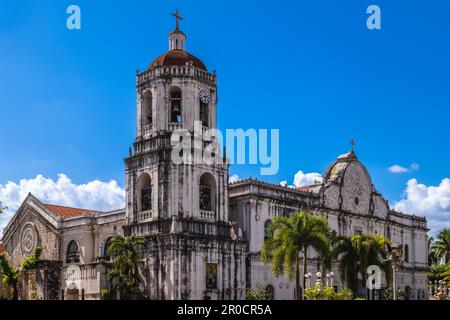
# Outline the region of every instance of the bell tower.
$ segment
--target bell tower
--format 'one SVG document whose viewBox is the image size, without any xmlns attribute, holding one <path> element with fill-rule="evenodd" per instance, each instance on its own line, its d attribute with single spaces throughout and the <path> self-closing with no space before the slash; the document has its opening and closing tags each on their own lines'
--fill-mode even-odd
<svg viewBox="0 0 450 320">
<path fill-rule="evenodd" d="M 127 211 L 129 224 L 134 224 L 185 218 L 196 219 L 210 223 L 228 221 L 227 187 L 228 175 L 228 167 L 226 163 L 209 165 L 202 163 L 175 164 L 171 158 L 172 147 L 171 140 L 173 132 L 181 131 L 194 137 L 196 127 L 202 132 L 216 128 L 217 92 L 216 75 L 207 71 L 205 64 L 185 50 L 186 37 L 179 27 L 179 22 L 182 18 L 178 11 L 174 14 L 176 21 L 176 29 L 169 34 L 169 51 L 155 59 L 144 72 L 138 72 L 136 76 L 137 110 L 137 129 L 134 150 L 125 161 L 126 165 L 127 199 Z M 203 141 L 200 152 L 212 141 Z"/>
<path fill-rule="evenodd" d="M 126 169 L 126 202 L 127 224 L 124 228 L 125 235 L 134 235 L 146 241 L 145 268 L 147 294 L 153 299 L 198 299 L 209 298 L 224 299 L 227 291 L 231 298 L 239 299 L 245 291 L 245 276 L 240 268 L 245 268 L 245 258 L 246 242 L 237 240 L 228 216 L 228 163 L 216 153 L 214 162 L 197 161 L 180 163 L 173 160 L 173 153 L 182 133 L 184 139 L 192 142 L 192 147 L 182 152 L 200 154 L 212 146 L 218 150 L 213 137 L 204 134 L 217 127 L 217 88 L 215 72 L 209 72 L 202 61 L 186 51 L 186 35 L 179 29 L 179 23 L 182 18 L 178 11 L 172 15 L 176 18 L 176 27 L 169 35 L 169 50 L 155 59 L 145 71 L 136 73 L 137 117 L 136 139 L 125 161 Z M 194 139 L 199 136 L 203 137 L 198 144 Z M 227 253 L 223 251 L 224 246 L 229 248 Z"/>
</svg>

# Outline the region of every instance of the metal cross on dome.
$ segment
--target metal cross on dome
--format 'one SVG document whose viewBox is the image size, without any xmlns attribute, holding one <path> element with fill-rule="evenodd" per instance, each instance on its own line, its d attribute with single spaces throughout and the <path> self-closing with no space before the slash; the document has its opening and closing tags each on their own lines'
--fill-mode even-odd
<svg viewBox="0 0 450 320">
<path fill-rule="evenodd" d="M 352 145 L 352 152 L 354 152 L 356 143 L 355 139 L 352 138 L 351 142 L 350 140 L 350 144 Z"/>
<path fill-rule="evenodd" d="M 170 14 L 176 18 L 176 30 L 179 30 L 179 21 L 182 20 L 183 20 L 183 18 L 180 14 L 179 9 L 176 9 L 176 11 L 177 12 Z"/>
</svg>

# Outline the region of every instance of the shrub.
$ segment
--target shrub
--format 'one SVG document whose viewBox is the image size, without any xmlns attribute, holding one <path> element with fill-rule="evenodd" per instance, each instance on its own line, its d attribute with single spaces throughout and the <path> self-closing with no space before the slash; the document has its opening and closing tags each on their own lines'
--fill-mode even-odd
<svg viewBox="0 0 450 320">
<path fill-rule="evenodd" d="M 267 300 L 268 296 L 267 292 L 263 286 L 259 283 L 256 285 L 256 289 L 248 288 L 246 292 L 246 299 L 249 300 Z"/>
<path fill-rule="evenodd" d="M 321 287 L 317 285 L 315 287 L 306 289 L 305 292 L 305 296 L 308 298 L 312 300 L 319 300 L 323 299 L 328 300 L 348 300 L 352 298 L 353 294 L 353 292 L 349 289 L 344 289 L 338 292 L 335 292 L 334 288 L 330 287 Z"/>
<path fill-rule="evenodd" d="M 24 259 L 22 262 L 20 266 L 20 270 L 32 270 L 36 268 L 36 265 L 42 253 L 42 248 L 38 246 L 35 250 L 33 254 L 29 257 Z"/>
</svg>

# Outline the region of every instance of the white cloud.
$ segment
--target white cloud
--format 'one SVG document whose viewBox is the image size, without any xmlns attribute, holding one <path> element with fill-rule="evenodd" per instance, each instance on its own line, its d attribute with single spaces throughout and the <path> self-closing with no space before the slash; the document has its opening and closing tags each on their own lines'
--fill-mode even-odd
<svg viewBox="0 0 450 320">
<path fill-rule="evenodd" d="M 279 183 L 279 184 L 284 187 L 286 187 L 288 184 L 287 180 L 284 180 Z"/>
<path fill-rule="evenodd" d="M 2 201 L 4 206 L 7 206 L 6 214 L 0 215 L 0 236 L 3 228 L 30 192 L 40 200 L 45 203 L 77 207 L 102 211 L 123 208 L 125 203 L 125 191 L 113 180 L 106 182 L 94 180 L 87 183 L 78 185 L 72 182 L 70 178 L 63 174 L 59 174 L 56 181 L 52 179 L 39 175 L 32 179 L 23 179 L 16 183 L 11 181 L 2 186 L 0 183 L 0 201 Z"/>
<path fill-rule="evenodd" d="M 240 180 L 239 176 L 235 174 L 236 175 L 229 176 L 229 183 L 234 183 L 239 181 Z"/>
<path fill-rule="evenodd" d="M 407 183 L 405 193 L 403 198 L 393 205 L 394 209 L 402 212 L 425 216 L 428 221 L 428 226 L 432 231 L 434 233 L 445 227 L 450 227 L 450 179 L 444 178 L 438 186 L 429 186 L 420 183 L 415 179 L 410 179 Z"/>
<path fill-rule="evenodd" d="M 390 167 L 389 166 L 389 171 L 392 173 L 403 173 L 408 172 L 408 169 L 399 165 L 394 165 Z"/>
<path fill-rule="evenodd" d="M 416 171 L 420 168 L 419 164 L 415 163 L 412 163 L 409 168 L 404 167 L 397 164 L 390 167 L 387 169 L 392 173 L 404 173 L 412 171 Z"/>
<path fill-rule="evenodd" d="M 294 186 L 298 188 L 302 186 L 313 185 L 320 181 L 320 184 L 323 180 L 322 176 L 318 173 L 304 173 L 300 170 L 295 174 L 294 179 Z"/>
</svg>

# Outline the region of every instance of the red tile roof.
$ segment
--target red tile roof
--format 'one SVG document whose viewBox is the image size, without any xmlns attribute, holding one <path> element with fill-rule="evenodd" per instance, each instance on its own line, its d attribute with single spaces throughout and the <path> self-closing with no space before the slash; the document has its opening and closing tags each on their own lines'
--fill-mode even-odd
<svg viewBox="0 0 450 320">
<path fill-rule="evenodd" d="M 297 190 L 306 191 L 310 190 L 313 186 L 314 188 L 314 185 L 308 185 L 306 186 L 302 186 L 297 188 Z"/>
<path fill-rule="evenodd" d="M 46 207 L 55 214 L 63 218 L 69 218 L 84 215 L 89 215 L 97 213 L 98 211 L 91 210 L 78 208 L 68 207 L 55 205 L 45 204 Z"/>
<path fill-rule="evenodd" d="M 154 68 L 158 66 L 171 66 L 175 65 L 180 66 L 185 66 L 187 63 L 192 62 L 194 66 L 201 69 L 206 71 L 207 69 L 203 62 L 194 56 L 185 51 L 181 50 L 173 49 L 158 57 L 150 64 L 149 69 Z"/>
<path fill-rule="evenodd" d="M 4 252 L 5 250 L 5 248 L 3 244 L 0 244 L 0 254 Z"/>
</svg>

